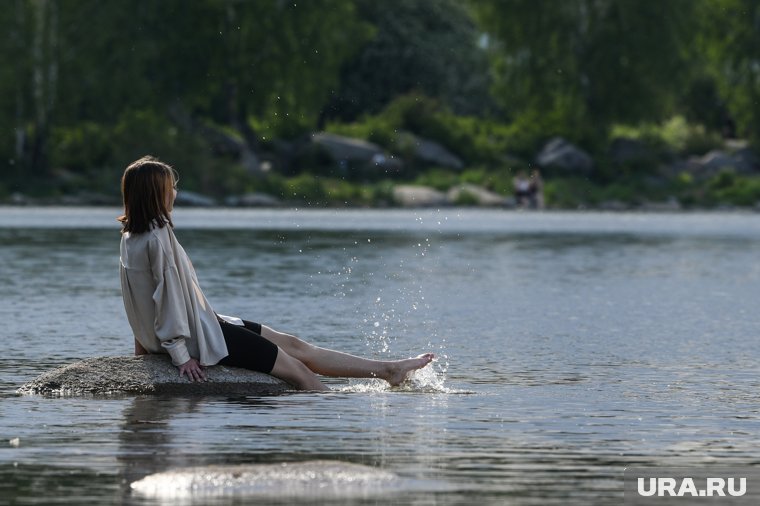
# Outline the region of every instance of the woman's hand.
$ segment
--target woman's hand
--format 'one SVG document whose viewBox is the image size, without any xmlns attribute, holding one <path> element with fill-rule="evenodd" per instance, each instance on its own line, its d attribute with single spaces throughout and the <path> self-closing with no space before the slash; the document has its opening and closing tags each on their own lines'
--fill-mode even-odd
<svg viewBox="0 0 760 506">
<path fill-rule="evenodd" d="M 180 366 L 179 367 L 180 378 L 185 374 L 187 374 L 188 379 L 193 382 L 198 381 L 205 381 L 207 378 L 206 374 L 203 368 L 195 359 L 192 358 Z"/>
</svg>

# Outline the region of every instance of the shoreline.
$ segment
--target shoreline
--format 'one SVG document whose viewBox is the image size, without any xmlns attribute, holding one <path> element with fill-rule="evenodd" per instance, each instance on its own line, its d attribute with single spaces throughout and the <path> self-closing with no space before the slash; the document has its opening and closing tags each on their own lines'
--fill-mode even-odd
<svg viewBox="0 0 760 506">
<path fill-rule="evenodd" d="M 256 233 L 277 231 L 295 234 L 315 234 L 337 232 L 351 235 L 350 242 L 370 242 L 386 234 L 424 234 L 430 237 L 442 236 L 565 235 L 621 235 L 697 237 L 760 236 L 760 213 L 747 210 L 662 212 L 575 210 L 518 211 L 497 209 L 459 208 L 422 209 L 313 208 L 269 209 L 220 208 L 176 208 L 172 219 L 177 230 Z M 0 230 L 13 234 L 15 230 L 40 230 L 63 231 L 77 229 L 106 230 L 118 233 L 119 225 L 116 219 L 120 212 L 118 207 L 16 207 L 0 206 Z"/>
<path fill-rule="evenodd" d="M 666 203 L 653 202 L 637 206 L 627 206 L 615 207 L 605 206 L 547 207 L 543 209 L 526 208 L 509 205 L 465 205 L 449 204 L 433 206 L 429 205 L 412 206 L 392 205 L 314 205 L 306 203 L 287 202 L 281 205 L 265 206 L 248 206 L 219 204 L 198 206 L 194 205 L 175 205 L 175 209 L 216 210 L 311 211 L 338 211 L 342 210 L 353 211 L 360 210 L 375 211 L 454 210 L 475 210 L 538 214 L 545 213 L 599 213 L 622 214 L 630 213 L 663 214 L 677 214 L 724 213 L 751 214 L 760 213 L 760 202 L 753 206 L 734 206 L 730 205 L 710 206 L 672 206 Z M 53 202 L 15 203 L 0 202 L 0 209 L 120 209 L 122 205 L 113 203 L 104 204 L 96 203 L 89 204 L 77 203 Z"/>
</svg>

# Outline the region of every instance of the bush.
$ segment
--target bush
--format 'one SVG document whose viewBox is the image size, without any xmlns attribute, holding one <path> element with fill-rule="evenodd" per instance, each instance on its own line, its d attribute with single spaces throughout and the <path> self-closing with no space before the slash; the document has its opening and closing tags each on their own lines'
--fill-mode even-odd
<svg viewBox="0 0 760 506">
<path fill-rule="evenodd" d="M 479 204 L 479 201 L 477 197 L 471 193 L 466 191 L 460 191 L 455 201 L 455 204 L 461 206 L 475 206 Z"/>
<path fill-rule="evenodd" d="M 432 169 L 420 175 L 414 180 L 414 184 L 432 187 L 440 191 L 446 191 L 453 186 L 459 183 L 460 180 L 458 175 L 453 171 L 445 169 Z"/>
<path fill-rule="evenodd" d="M 240 193 L 250 177 L 235 161 L 214 156 L 204 140 L 194 135 L 180 131 L 166 117 L 150 111 L 131 110 L 122 115 L 115 125 L 102 125 L 90 122 L 57 128 L 52 132 L 51 159 L 54 169 L 64 169 L 63 191 L 74 191 L 87 190 L 117 194 L 120 177 L 127 164 L 136 159 L 147 154 L 154 155 L 177 168 L 184 189 L 212 194 Z"/>
<path fill-rule="evenodd" d="M 285 190 L 284 199 L 291 200 L 301 201 L 309 205 L 324 205 L 327 200 L 327 193 L 319 178 L 307 173 L 303 173 L 285 181 Z"/>
<path fill-rule="evenodd" d="M 514 190 L 512 180 L 516 171 L 509 169 L 490 169 L 483 167 L 466 169 L 460 176 L 460 182 L 478 185 L 497 193 L 504 195 L 512 194 Z"/>
<path fill-rule="evenodd" d="M 681 116 L 675 116 L 662 124 L 643 124 L 638 126 L 616 125 L 611 129 L 610 138 L 620 137 L 639 140 L 643 142 L 659 153 L 660 157 L 667 157 L 669 151 L 678 155 L 701 154 L 721 146 L 722 140 L 718 133 L 709 131 L 701 124 L 689 123 Z"/>
<path fill-rule="evenodd" d="M 327 126 L 328 131 L 338 134 L 374 142 L 407 161 L 407 166 L 412 161 L 413 145 L 409 136 L 405 132 L 437 142 L 445 147 L 468 163 L 499 164 L 503 155 L 517 144 L 511 141 L 522 130 L 489 120 L 472 116 L 458 116 L 435 100 L 419 95 L 405 95 L 394 100 L 378 115 L 362 117 L 358 122 L 347 124 L 332 123 Z"/>
<path fill-rule="evenodd" d="M 56 168 L 64 168 L 74 172 L 85 173 L 94 167 L 102 167 L 112 161 L 112 145 L 109 140 L 110 132 L 108 128 L 93 122 L 84 122 L 70 127 L 58 127 L 53 129 L 51 137 L 51 165 Z"/>
<path fill-rule="evenodd" d="M 596 205 L 603 200 L 600 195 L 600 188 L 587 179 L 575 177 L 569 177 L 565 178 L 557 178 L 546 181 L 544 185 L 544 194 L 547 207 L 562 208 L 575 208 Z"/>
<path fill-rule="evenodd" d="M 327 179 L 323 181 L 323 186 L 326 199 L 329 203 L 337 205 L 352 205 L 362 203 L 364 196 L 359 185 L 338 179 Z"/>
<path fill-rule="evenodd" d="M 709 204 L 718 204 L 740 206 L 744 207 L 756 205 L 760 200 L 760 177 L 754 176 L 740 176 L 730 170 L 723 170 L 708 181 L 706 185 L 706 189 L 704 193 L 704 201 Z"/>
</svg>

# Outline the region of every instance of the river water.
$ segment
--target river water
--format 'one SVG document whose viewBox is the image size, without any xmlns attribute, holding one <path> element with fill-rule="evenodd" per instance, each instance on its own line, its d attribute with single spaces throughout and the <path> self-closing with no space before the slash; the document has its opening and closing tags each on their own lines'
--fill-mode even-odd
<svg viewBox="0 0 760 506">
<path fill-rule="evenodd" d="M 760 214 L 699 214 L 530 213 L 452 209 L 423 211 L 371 210 L 175 210 L 176 233 L 194 263 L 206 295 L 219 312 L 243 316 L 301 336 L 317 344 L 371 357 L 402 357 L 433 350 L 440 358 L 403 388 L 390 390 L 380 382 L 330 379 L 331 394 L 295 393 L 277 396 L 49 398 L 14 394 L 19 385 L 54 367 L 90 356 L 130 354 L 133 344 L 119 294 L 117 209 L 0 208 L 0 504 L 162 504 L 161 500 L 130 491 L 130 483 L 154 472 L 215 464 L 303 462 L 325 459 L 365 465 L 399 475 L 402 485 L 379 494 L 330 499 L 329 504 L 613 504 L 623 500 L 623 470 L 629 466 L 755 466 L 760 460 L 759 376 Z M 221 497 L 198 504 L 249 504 L 253 498 Z M 316 499 L 282 492 L 281 503 L 313 504 Z"/>
</svg>

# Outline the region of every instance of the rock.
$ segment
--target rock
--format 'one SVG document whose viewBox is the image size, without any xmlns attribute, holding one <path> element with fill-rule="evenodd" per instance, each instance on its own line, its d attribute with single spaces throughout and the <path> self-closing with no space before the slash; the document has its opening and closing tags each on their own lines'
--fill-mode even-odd
<svg viewBox="0 0 760 506">
<path fill-rule="evenodd" d="M 744 147 L 739 149 L 732 153 L 732 157 L 736 163 L 735 166 L 740 172 L 757 172 L 760 168 L 760 158 L 754 150 L 748 147 Z"/>
<path fill-rule="evenodd" d="M 447 200 L 446 195 L 432 188 L 424 186 L 404 185 L 394 186 L 392 193 L 395 202 L 404 207 L 429 207 L 447 205 Z"/>
<path fill-rule="evenodd" d="M 403 168 L 403 162 L 399 159 L 393 156 L 387 156 L 381 153 L 376 153 L 369 162 L 369 168 L 383 170 L 387 173 L 400 173 Z"/>
<path fill-rule="evenodd" d="M 24 394 L 67 395 L 128 393 L 133 394 L 222 394 L 233 393 L 260 394 L 277 393 L 290 389 L 288 384 L 269 375 L 243 369 L 218 365 L 207 368 L 208 381 L 192 383 L 184 377 L 180 378 L 176 367 L 172 365 L 168 355 L 157 355 L 152 355 L 90 358 L 49 371 L 21 387 L 16 393 Z"/>
<path fill-rule="evenodd" d="M 217 202 L 212 198 L 197 193 L 184 190 L 179 190 L 174 204 L 182 206 L 206 207 L 215 206 Z"/>
<path fill-rule="evenodd" d="M 543 168 L 553 169 L 557 169 L 568 172 L 577 172 L 585 174 L 590 173 L 593 168 L 593 160 L 587 153 L 564 139 L 560 137 L 555 137 L 546 144 L 539 153 L 536 158 L 536 163 Z"/>
<path fill-rule="evenodd" d="M 385 496 L 404 488 L 404 481 L 392 472 L 357 464 L 325 460 L 303 462 L 268 464 L 217 465 L 201 467 L 192 467 L 156 473 L 132 483 L 131 488 L 134 492 L 143 496 L 169 500 L 211 497 L 250 496 L 270 498 L 296 497 L 314 500 L 338 499 L 379 495 Z"/>
<path fill-rule="evenodd" d="M 749 148 L 742 148 L 730 154 L 720 150 L 713 150 L 700 157 L 690 157 L 686 163 L 689 171 L 701 177 L 710 177 L 715 175 L 723 169 L 732 169 L 738 173 L 751 173 L 757 171 L 760 167 L 760 160 L 753 150 Z"/>
<path fill-rule="evenodd" d="M 422 161 L 437 166 L 451 168 L 458 170 L 464 169 L 464 162 L 443 146 L 433 141 L 413 136 L 411 141 L 414 149 L 414 157 Z"/>
<path fill-rule="evenodd" d="M 383 155 L 383 150 L 378 145 L 365 141 L 324 132 L 312 134 L 312 142 L 325 149 L 332 158 L 337 161 L 345 160 L 346 161 L 352 160 L 368 163 L 372 162 L 374 156 L 378 154 Z"/>
<path fill-rule="evenodd" d="M 9 201 L 12 205 L 19 206 L 31 205 L 35 202 L 30 198 L 24 194 L 19 192 L 15 192 L 10 195 Z"/>
<path fill-rule="evenodd" d="M 722 168 L 737 168 L 735 165 L 736 162 L 733 157 L 722 151 L 718 150 L 712 150 L 701 157 L 693 158 L 693 161 L 697 163 L 710 172 L 716 172 Z"/>
<path fill-rule="evenodd" d="M 644 142 L 634 139 L 619 137 L 612 140 L 609 149 L 609 154 L 610 160 L 616 165 L 633 164 L 652 163 L 656 162 L 656 158 L 655 154 Z"/>
<path fill-rule="evenodd" d="M 447 194 L 447 198 L 450 203 L 455 204 L 472 200 L 478 205 L 483 206 L 506 206 L 505 197 L 479 186 L 471 184 L 464 184 L 450 188 Z"/>
</svg>

